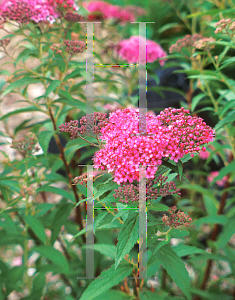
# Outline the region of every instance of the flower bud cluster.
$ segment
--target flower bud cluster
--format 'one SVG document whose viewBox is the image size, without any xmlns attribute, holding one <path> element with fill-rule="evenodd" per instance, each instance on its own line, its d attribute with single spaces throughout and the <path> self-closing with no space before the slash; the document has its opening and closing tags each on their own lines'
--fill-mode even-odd
<svg viewBox="0 0 235 300">
<path fill-rule="evenodd" d="M 148 179 L 146 182 L 146 201 L 153 199 L 157 199 L 159 197 L 164 197 L 168 195 L 174 194 L 181 195 L 179 189 L 177 189 L 174 182 L 165 183 L 168 177 L 161 175 L 159 175 L 157 179 L 153 181 L 154 180 Z M 130 201 L 135 202 L 139 202 L 139 184 L 136 185 L 132 184 L 121 184 L 121 186 L 117 189 L 115 189 L 115 194 L 113 194 L 113 195 L 115 199 L 119 199 L 119 202 L 126 203 Z M 155 188 L 154 185 L 159 185 Z"/>
<path fill-rule="evenodd" d="M 216 30 L 214 32 L 215 34 L 220 33 L 227 33 L 228 31 L 228 29 L 233 32 L 234 30 L 235 32 L 235 21 L 232 21 L 231 18 L 227 18 L 229 19 L 222 19 L 218 22 L 215 24 Z"/>
<path fill-rule="evenodd" d="M 94 160 L 94 168 L 105 170 L 107 168 L 108 172 L 113 172 L 115 177 L 114 181 L 119 184 L 128 181 L 131 183 L 135 180 L 139 181 L 139 165 L 147 166 L 146 171 L 146 178 L 153 178 L 158 167 L 162 162 L 163 158 L 170 158 L 176 162 L 186 154 L 200 151 L 202 145 L 213 140 L 214 136 L 214 132 L 201 118 L 188 116 L 189 111 L 183 108 L 179 109 L 168 108 L 163 111 L 157 116 L 146 113 L 146 135 L 138 135 L 139 129 L 139 109 L 127 108 L 123 110 L 120 109 L 110 114 L 109 121 L 101 130 L 102 134 L 100 138 L 106 143 L 101 149 L 95 153 Z"/>
<path fill-rule="evenodd" d="M 6 20 L 11 20 L 16 21 L 20 23 L 28 23 L 32 21 L 37 22 L 35 23 L 48 21 L 52 23 L 54 22 L 56 18 L 61 17 L 65 13 L 71 10 L 71 9 L 75 10 L 77 9 L 74 3 L 74 0 L 2 0 L 0 4 L 0 16 Z"/>
<path fill-rule="evenodd" d="M 192 221 L 192 217 L 191 219 L 187 214 L 188 213 L 181 212 L 180 210 L 176 213 L 177 208 L 178 207 L 174 206 L 168 210 L 168 211 L 170 215 L 171 216 L 167 216 L 165 213 L 164 216 L 162 218 L 163 223 L 168 226 L 173 227 L 177 227 L 183 225 L 187 227 L 189 226 Z"/>
<path fill-rule="evenodd" d="M 24 138 L 23 137 L 12 141 L 11 149 L 12 148 L 18 150 L 24 157 L 28 156 L 37 152 L 41 149 L 40 148 L 36 146 L 35 148 L 35 146 L 38 141 L 38 140 L 35 134 L 30 132 L 26 134 Z"/>
<path fill-rule="evenodd" d="M 88 178 L 87 177 L 87 173 L 83 173 L 82 175 L 78 176 L 73 179 L 74 183 L 75 184 L 79 184 L 85 186 L 87 186 L 87 182 Z M 94 180 L 95 176 L 94 174 L 90 179 Z"/>
<path fill-rule="evenodd" d="M 72 12 L 67 12 L 64 17 L 64 19 L 70 23 L 80 22 L 85 21 L 85 18 L 82 16 L 76 13 Z"/>
<path fill-rule="evenodd" d="M 22 197 L 26 197 L 26 195 L 32 196 L 35 195 L 36 192 L 34 191 L 32 187 L 28 187 L 25 185 L 23 185 L 20 191 L 20 194 Z"/>
<path fill-rule="evenodd" d="M 62 53 L 61 46 L 61 44 L 59 43 L 55 43 L 51 45 L 50 48 L 52 51 L 56 51 L 57 55 L 58 54 Z"/>
<path fill-rule="evenodd" d="M 201 34 L 197 34 L 191 35 L 188 34 L 182 39 L 177 40 L 177 42 L 175 44 L 171 45 L 169 49 L 169 53 L 176 52 L 181 52 L 182 48 L 185 48 L 194 47 L 195 42 L 204 38 Z"/>
<path fill-rule="evenodd" d="M 80 123 L 81 127 L 79 128 L 78 129 L 79 124 L 79 120 L 74 120 L 64 124 L 59 125 L 59 131 L 61 132 L 65 132 L 70 133 L 71 137 L 71 139 L 75 138 L 82 134 L 85 134 L 89 128 L 89 123 L 87 126 L 87 116 L 84 116 L 80 119 Z M 94 112 L 94 114 L 89 114 L 88 116 L 92 116 L 90 117 L 94 118 L 94 122 L 93 133 L 97 135 L 101 133 L 101 128 L 103 128 L 107 123 L 107 115 L 106 113 Z"/>
<path fill-rule="evenodd" d="M 28 24 L 31 20 L 34 15 L 34 8 L 31 2 L 25 1 L 19 1 L 15 0 L 10 2 L 8 6 L 6 3 L 1 3 L 0 11 L 2 8 L 1 16 L 5 19 L 6 19 L 19 22 L 19 23 L 23 23 Z"/>
<path fill-rule="evenodd" d="M 10 43 L 11 39 L 10 38 L 7 38 L 0 40 L 0 48 L 2 46 L 4 48 Z"/>
<path fill-rule="evenodd" d="M 207 50 L 211 49 L 215 47 L 216 46 L 208 43 L 210 43 L 215 41 L 215 39 L 211 37 L 209 38 L 204 38 L 197 41 L 192 45 L 195 46 L 196 49 L 201 49 L 205 48 Z"/>
<path fill-rule="evenodd" d="M 78 53 L 82 53 L 86 48 L 86 43 L 82 42 L 84 41 L 70 40 L 65 40 L 63 41 L 66 47 L 65 51 L 72 55 L 74 55 Z"/>
</svg>

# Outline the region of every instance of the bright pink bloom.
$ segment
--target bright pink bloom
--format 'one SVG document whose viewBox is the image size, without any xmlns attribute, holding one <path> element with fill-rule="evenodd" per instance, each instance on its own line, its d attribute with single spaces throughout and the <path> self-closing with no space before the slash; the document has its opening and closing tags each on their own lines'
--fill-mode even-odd
<svg viewBox="0 0 235 300">
<path fill-rule="evenodd" d="M 209 176 L 207 176 L 207 179 L 208 183 L 211 183 L 214 179 L 216 177 L 220 174 L 219 173 L 218 171 L 213 171 L 215 172 L 211 172 Z M 228 176 L 224 176 L 221 180 L 217 180 L 216 183 L 217 185 L 221 187 L 225 185 L 226 181 L 228 180 Z"/>
<path fill-rule="evenodd" d="M 105 143 L 103 147 L 95 153 L 94 160 L 95 169 L 106 169 L 110 172 L 114 172 L 115 181 L 119 184 L 128 181 L 131 183 L 135 180 L 139 181 L 139 165 L 146 165 L 146 178 L 154 178 L 157 167 L 161 165 L 163 157 L 168 157 L 176 162 L 186 154 L 200 151 L 202 145 L 213 140 L 214 136 L 214 131 L 200 118 L 187 115 L 189 111 L 183 108 L 179 109 L 166 109 L 157 116 L 146 113 L 146 119 L 147 135 L 137 135 L 139 132 L 139 109 L 127 108 L 123 110 L 118 110 L 110 114 L 109 121 L 105 126 L 101 128 L 102 136 L 100 137 Z"/>
<path fill-rule="evenodd" d="M 133 36 L 129 39 L 123 40 L 119 42 L 117 49 L 119 55 L 122 59 L 127 60 L 129 64 L 134 63 L 138 63 L 139 61 L 139 36 Z M 146 40 L 147 44 L 147 56 L 146 58 L 148 63 L 154 62 L 158 59 L 165 57 L 167 54 L 160 46 L 160 45 L 155 42 L 151 40 Z M 161 66 L 164 65 L 164 61 L 162 58 L 159 62 Z M 144 39 L 142 36 L 140 39 L 140 43 L 144 43 Z M 140 61 L 141 64 L 144 64 L 144 61 Z"/>
<path fill-rule="evenodd" d="M 135 16 L 131 11 L 121 7 L 117 5 L 112 5 L 104 1 L 92 1 L 88 3 L 84 2 L 83 5 L 91 14 L 88 18 L 93 21 L 95 14 L 99 13 L 102 19 L 115 19 L 121 22 L 121 23 L 132 22 L 136 20 Z"/>
</svg>

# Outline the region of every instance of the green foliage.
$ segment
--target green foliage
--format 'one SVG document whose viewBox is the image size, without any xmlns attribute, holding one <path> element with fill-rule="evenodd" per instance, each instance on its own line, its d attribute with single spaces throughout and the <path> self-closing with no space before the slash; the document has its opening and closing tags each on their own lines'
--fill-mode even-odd
<svg viewBox="0 0 235 300">
<path fill-rule="evenodd" d="M 109 300 L 132 299 L 148 300 L 157 299 L 164 300 L 197 299 L 232 300 L 235 269 L 234 235 L 235 197 L 234 193 L 235 167 L 235 120 L 234 33 L 231 29 L 215 34 L 216 23 L 222 19 L 234 18 L 234 1 L 190 1 L 131 0 L 125 1 L 109 0 L 117 6 L 138 5 L 146 9 L 146 13 L 137 20 L 153 22 L 147 24 L 147 38 L 158 42 L 168 54 L 163 69 L 176 66 L 182 68 L 173 72 L 168 86 L 148 87 L 148 91 L 154 92 L 163 97 L 165 102 L 173 100 L 163 96 L 175 92 L 187 100 L 178 104 L 190 110 L 191 115 L 203 115 L 206 122 L 212 117 L 217 139 L 205 147 L 207 158 L 203 160 L 201 155 L 186 154 L 177 163 L 166 158 L 156 171 L 155 179 L 161 174 L 168 177 L 167 182 L 174 181 L 181 190 L 181 196 L 159 197 L 147 202 L 147 274 L 157 279 L 130 280 L 138 274 L 139 203 L 122 204 L 113 195 L 119 186 L 113 179 L 113 174 L 102 174 L 94 172 L 93 188 L 94 212 L 94 224 L 86 227 L 87 185 L 73 184 L 73 179 L 87 171 L 85 164 L 91 164 L 97 146 L 102 147 L 99 136 L 84 136 L 71 140 L 66 133 L 61 133 L 66 142 L 58 147 L 59 133 L 58 125 L 71 120 L 78 120 L 86 114 L 87 88 L 86 67 L 86 52 L 73 56 L 65 51 L 64 40 L 86 40 L 86 28 L 81 24 L 67 22 L 62 14 L 54 23 L 44 22 L 23 24 L 8 22 L 1 24 L 0 57 L 0 90 L 1 104 L 0 119 L 1 123 L 0 140 L 0 300 L 11 299 L 34 300 L 38 299 L 93 300 L 105 299 Z M 105 112 L 107 104 L 124 108 L 138 103 L 138 97 L 135 93 L 138 83 L 138 71 L 136 67 L 115 68 L 111 66 L 122 62 L 112 47 L 120 40 L 139 34 L 138 25 L 104 20 L 101 24 L 94 25 L 94 107 L 94 111 Z M 169 54 L 169 47 L 185 35 L 197 33 L 215 40 L 198 49 L 194 45 Z M 173 205 L 192 218 L 192 223 L 186 228 L 165 225 L 164 219 Z M 42 151 L 25 154 L 21 143 L 28 131 L 34 133 L 37 139 L 36 147 L 40 147 Z M 77 279 L 86 276 L 87 249 L 94 250 L 94 279 Z M 180 74 L 184 74 L 189 83 L 189 91 L 172 87 L 170 82 Z M 160 62 L 147 63 L 148 74 L 160 84 L 160 79 L 156 72 Z M 48 152 L 52 138 L 56 138 L 57 148 L 53 154 Z M 94 231 L 94 244 L 86 243 L 87 231 Z M 18 141 L 21 151 L 10 148 L 14 141 Z M 1 44 L 4 38 L 10 38 L 10 43 L 6 47 Z M 89 13 L 81 6 L 78 12 L 85 16 Z M 144 248 L 143 260 L 146 253 Z"/>
</svg>

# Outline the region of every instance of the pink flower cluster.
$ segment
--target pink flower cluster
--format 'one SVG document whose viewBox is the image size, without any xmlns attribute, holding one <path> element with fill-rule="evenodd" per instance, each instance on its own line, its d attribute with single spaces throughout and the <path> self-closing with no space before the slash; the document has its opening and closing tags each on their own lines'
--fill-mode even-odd
<svg viewBox="0 0 235 300">
<path fill-rule="evenodd" d="M 92 1 L 88 3 L 84 2 L 83 1 L 83 5 L 90 13 L 88 19 L 91 21 L 98 19 L 100 20 L 105 19 L 114 19 L 122 23 L 131 22 L 135 21 L 135 11 L 137 16 L 138 15 L 144 14 L 144 11 L 130 9 L 126 9 L 121 7 L 117 5 L 112 5 L 104 1 Z"/>
<path fill-rule="evenodd" d="M 16 21 L 22 23 L 28 23 L 32 20 L 37 23 L 41 21 L 47 21 L 54 22 L 56 18 L 60 17 L 60 12 L 69 9 L 76 9 L 74 4 L 74 0 L 19 0 L 3 0 L 0 4 L 0 16 L 6 19 Z"/>
<path fill-rule="evenodd" d="M 214 179 L 214 178 L 218 176 L 219 174 L 219 172 L 217 171 L 213 171 L 215 172 L 211 172 L 209 176 L 207 176 L 207 180 L 210 184 Z M 226 181 L 228 180 L 228 176 L 224 176 L 221 180 L 217 180 L 216 183 L 217 185 L 221 187 L 225 185 Z"/>
<path fill-rule="evenodd" d="M 117 51 L 120 57 L 125 60 L 128 61 L 129 64 L 134 63 L 138 63 L 139 61 L 139 43 L 144 43 L 144 39 L 142 36 L 139 41 L 139 36 L 133 36 L 129 39 L 127 39 L 120 41 L 117 47 Z M 148 63 L 154 62 L 158 59 L 165 57 L 167 55 L 165 51 L 160 47 L 160 45 L 155 42 L 151 40 L 146 40 L 147 46 L 147 52 L 146 59 Z M 159 62 L 161 66 L 164 65 L 164 61 L 162 58 Z M 141 58 L 140 63 L 142 64 L 146 63 Z"/>
<path fill-rule="evenodd" d="M 155 173 L 163 158 L 170 158 L 176 162 L 186 154 L 200 151 L 202 145 L 213 140 L 214 136 L 214 132 L 201 118 L 189 116 L 189 111 L 183 108 L 179 109 L 174 109 L 168 108 L 163 111 L 157 116 L 150 114 L 146 114 L 146 123 L 147 135 L 138 135 L 139 131 L 139 109 L 127 108 L 123 110 L 118 110 L 110 114 L 109 121 L 101 130 L 102 135 L 99 137 L 106 143 L 101 149 L 95 153 L 94 159 L 94 167 L 97 169 L 101 168 L 104 171 L 107 167 L 108 172 L 113 172 L 115 177 L 114 181 L 119 184 L 128 181 L 131 183 L 135 180 L 139 181 L 139 165 L 146 165 L 146 178 L 154 178 Z M 203 146 L 202 151 L 207 150 Z"/>
</svg>

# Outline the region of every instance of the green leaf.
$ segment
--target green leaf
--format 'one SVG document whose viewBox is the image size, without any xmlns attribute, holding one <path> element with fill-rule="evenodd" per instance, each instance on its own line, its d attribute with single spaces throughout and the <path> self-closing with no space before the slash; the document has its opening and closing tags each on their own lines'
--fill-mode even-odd
<svg viewBox="0 0 235 300">
<path fill-rule="evenodd" d="M 174 163 L 174 162 L 163 161 L 162 164 L 163 165 L 169 168 L 175 172 L 178 173 L 179 171 L 177 167 Z M 182 177 L 187 181 L 185 182 L 189 183 L 189 181 L 185 175 L 186 174 L 182 174 Z"/>
<path fill-rule="evenodd" d="M 107 300 L 132 300 L 133 298 L 134 297 L 123 292 L 116 290 L 112 289 L 114 290 L 110 290 L 104 293 L 103 293 L 97 297 L 93 299 L 96 300 L 104 299 Z"/>
<path fill-rule="evenodd" d="M 221 234 L 220 234 L 218 239 L 217 242 L 215 242 L 217 248 L 224 248 L 229 241 L 233 235 L 235 231 L 235 218 L 233 217 L 229 219 L 228 220 L 228 221 L 226 225 L 225 225 Z"/>
<path fill-rule="evenodd" d="M 178 160 L 177 167 L 178 165 L 178 173 L 180 177 L 180 181 L 181 181 L 181 177 L 183 172 L 183 165 L 181 160 Z"/>
<path fill-rule="evenodd" d="M 204 188 L 196 184 L 189 184 L 185 185 L 179 185 L 178 188 L 182 189 L 186 189 L 198 192 L 202 194 L 203 196 L 205 195 L 212 200 L 212 201 L 217 207 L 218 202 L 214 195 L 213 195 L 212 191 Z"/>
<path fill-rule="evenodd" d="M 31 106 L 23 108 L 15 110 L 14 110 L 4 115 L 0 118 L 0 122 L 1 121 L 11 116 L 21 114 L 19 113 L 31 112 L 38 111 L 42 111 L 42 110 L 34 106 Z"/>
<path fill-rule="evenodd" d="M 224 176 L 228 175 L 229 173 L 233 174 L 235 171 L 235 160 L 234 160 L 231 162 L 226 166 L 221 169 L 218 176 L 215 177 L 211 183 L 212 184 L 219 180 L 222 180 Z"/>
<path fill-rule="evenodd" d="M 41 131 L 38 136 L 38 140 L 40 145 L 41 146 L 45 156 L 47 156 L 47 153 L 50 141 L 53 135 L 53 132 L 52 131 L 44 130 L 46 131 Z"/>
<path fill-rule="evenodd" d="M 118 236 L 117 251 L 117 253 L 115 261 L 115 270 L 125 255 L 129 253 L 137 241 L 139 233 L 138 231 L 139 225 L 138 221 L 139 219 L 138 215 L 134 212 L 131 218 L 129 215 L 129 217 L 123 225 L 123 226 Z"/>
<path fill-rule="evenodd" d="M 25 221 L 33 231 L 40 240 L 45 244 L 46 242 L 46 236 L 44 227 L 40 220 L 35 216 L 27 215 L 25 215 L 24 218 Z"/>
<path fill-rule="evenodd" d="M 222 215 L 210 215 L 212 216 L 207 216 L 194 221 L 193 220 L 193 225 L 200 226 L 203 224 L 218 224 L 225 225 L 227 222 L 228 218 L 226 216 Z"/>
<path fill-rule="evenodd" d="M 32 251 L 34 251 L 38 252 L 41 256 L 45 257 L 57 265 L 61 268 L 61 273 L 65 273 L 64 274 L 68 273 L 69 269 L 69 267 L 68 263 L 66 259 L 62 253 L 51 246 L 45 245 L 47 246 L 41 246 L 33 248 L 32 247 Z"/>
<path fill-rule="evenodd" d="M 155 204 L 147 206 L 149 211 L 151 210 L 160 211 L 168 211 L 169 209 L 169 207 L 163 204 L 159 203 L 155 203 Z"/>
<path fill-rule="evenodd" d="M 193 96 L 191 107 L 191 111 L 193 112 L 198 104 L 206 95 L 204 93 L 200 93 L 200 94 L 194 97 Z"/>
<path fill-rule="evenodd" d="M 170 237 L 168 234 L 166 237 L 166 240 L 160 241 L 156 241 L 158 242 L 155 249 L 154 250 L 153 254 L 154 254 L 162 247 L 170 242 Z"/>
<path fill-rule="evenodd" d="M 3 97 L 13 91 L 17 88 L 23 87 L 23 86 L 38 82 L 41 80 L 39 79 L 34 78 L 27 76 L 25 77 L 24 77 L 12 83 L 6 88 L 2 94 L 2 98 Z"/>
<path fill-rule="evenodd" d="M 42 296 L 44 287 L 45 287 L 46 281 L 45 274 L 43 273 L 38 273 L 36 276 L 35 278 L 34 276 L 33 283 L 32 291 L 31 295 L 39 297 L 38 298 L 38 299 Z"/>
<path fill-rule="evenodd" d="M 115 245 L 105 244 L 95 244 L 91 246 L 87 245 L 89 246 L 84 245 L 82 248 L 90 248 L 95 250 L 96 251 L 97 251 L 102 254 L 113 259 L 114 261 L 115 259 L 117 248 Z"/>
<path fill-rule="evenodd" d="M 197 247 L 185 245 L 183 244 L 179 244 L 179 245 L 172 248 L 176 254 L 180 257 L 187 256 L 185 255 L 201 254 L 205 254 L 205 250 L 197 248 Z"/>
<path fill-rule="evenodd" d="M 97 186 L 97 191 L 95 191 L 94 195 L 94 199 L 96 199 L 101 196 L 106 192 L 110 190 L 112 190 L 116 188 L 118 188 L 118 184 L 115 182 L 114 182 L 112 177 L 110 178 L 104 183 Z"/>
<path fill-rule="evenodd" d="M 45 97 L 48 97 L 51 92 L 55 92 L 53 91 L 59 86 L 61 82 L 58 80 L 54 80 L 48 87 L 45 93 Z"/>
<path fill-rule="evenodd" d="M 215 292 L 207 291 L 203 291 L 199 289 L 193 288 L 191 290 L 193 294 L 200 296 L 204 300 L 222 300 L 220 299 L 227 300 L 232 300 L 234 299 L 232 295 L 227 295 L 224 293 Z"/>
<path fill-rule="evenodd" d="M 59 93 L 60 98 L 53 101 L 53 103 L 60 102 L 74 107 L 77 108 L 82 111 L 86 112 L 86 103 L 79 101 L 81 100 L 75 99 L 71 96 L 69 92 L 60 90 Z"/>
<path fill-rule="evenodd" d="M 74 195 L 71 191 L 69 192 L 63 189 L 51 186 L 45 185 L 42 186 L 37 189 L 37 191 L 38 193 L 43 191 L 48 192 L 49 192 L 59 195 L 63 196 L 65 198 L 70 200 L 74 203 L 76 202 L 75 199 Z"/>
<path fill-rule="evenodd" d="M 169 245 L 165 245 L 159 249 L 156 254 L 155 254 L 162 265 L 163 267 L 171 277 L 172 279 L 176 284 L 182 291 L 189 300 L 191 300 L 190 284 L 189 275 L 187 271 L 183 262 L 182 261 L 172 249 Z"/>
<path fill-rule="evenodd" d="M 132 272 L 133 266 L 129 264 L 125 263 L 126 264 L 121 264 L 116 270 L 114 265 L 110 268 L 107 270 L 103 271 L 99 277 L 93 281 L 91 283 L 80 297 L 80 300 L 92 300 L 107 291 L 114 286 L 118 284 L 126 277 Z"/>
</svg>

